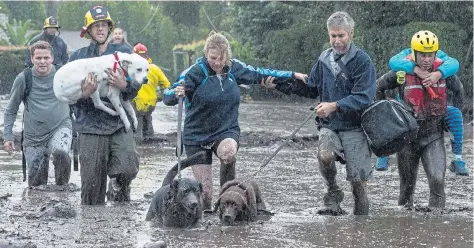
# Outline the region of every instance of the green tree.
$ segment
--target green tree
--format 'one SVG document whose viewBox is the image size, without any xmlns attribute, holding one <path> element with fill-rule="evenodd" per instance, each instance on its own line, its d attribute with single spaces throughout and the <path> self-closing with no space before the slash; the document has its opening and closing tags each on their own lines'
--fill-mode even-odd
<svg viewBox="0 0 474 248">
<path fill-rule="evenodd" d="M 41 29 L 47 16 L 46 15 L 45 7 L 43 2 L 35 1 L 2 1 L 8 7 L 10 14 L 10 19 L 15 19 L 19 21 L 25 22 L 30 19 L 31 21 L 31 29 Z"/>
<path fill-rule="evenodd" d="M 186 2 L 182 1 L 176 2 L 171 1 L 169 2 L 162 2 L 159 4 L 163 7 L 164 14 L 171 18 L 172 21 L 177 24 L 181 24 L 185 26 L 191 27 L 195 27 L 199 25 L 199 12 L 201 3 L 192 1 Z"/>
<path fill-rule="evenodd" d="M 7 37 L 8 38 L 3 38 L 0 42 L 1 45 L 26 45 L 29 40 L 33 37 L 39 33 L 40 32 L 35 32 L 28 34 L 27 33 L 30 28 L 31 22 L 31 20 L 28 20 L 24 23 L 21 21 L 18 22 L 15 18 L 12 25 L 8 24 L 2 25 L 2 30 L 6 33 Z"/>
<path fill-rule="evenodd" d="M 84 1 L 63 1 L 58 4 L 58 21 L 61 27 L 61 29 L 74 31 L 75 30 L 80 31 L 84 23 L 84 17 L 86 13 L 92 5 L 90 2 Z"/>
</svg>

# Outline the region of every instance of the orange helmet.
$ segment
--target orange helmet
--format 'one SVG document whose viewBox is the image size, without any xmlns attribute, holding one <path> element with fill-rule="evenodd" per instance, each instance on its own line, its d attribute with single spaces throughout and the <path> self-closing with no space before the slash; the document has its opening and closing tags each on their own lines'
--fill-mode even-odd
<svg viewBox="0 0 474 248">
<path fill-rule="evenodd" d="M 144 58 L 148 58 L 147 51 L 147 47 L 141 43 L 138 43 L 134 46 L 133 51 L 136 53 L 140 55 L 146 57 Z"/>
</svg>

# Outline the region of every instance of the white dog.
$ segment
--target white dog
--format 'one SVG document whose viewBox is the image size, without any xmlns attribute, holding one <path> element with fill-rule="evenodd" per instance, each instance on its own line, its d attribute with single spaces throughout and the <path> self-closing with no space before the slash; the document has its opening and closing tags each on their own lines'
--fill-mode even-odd
<svg viewBox="0 0 474 248">
<path fill-rule="evenodd" d="M 120 93 L 120 89 L 109 85 L 107 73 L 105 72 L 108 68 L 112 69 L 121 67 L 128 72 L 129 77 L 139 83 L 146 83 L 149 69 L 149 65 L 148 61 L 137 54 L 130 54 L 117 52 L 118 59 L 117 61 L 114 54 L 106 55 L 98 57 L 76 60 L 68 63 L 61 67 L 55 74 L 53 87 L 56 97 L 61 101 L 70 104 L 76 103 L 82 96 L 82 84 L 88 74 L 92 72 L 97 78 L 98 86 L 96 91 L 90 96 L 93 102 L 95 107 L 115 116 L 119 114 L 125 126 L 127 132 L 130 128 L 130 123 L 124 110 L 125 109 L 133 120 L 134 127 L 137 128 L 138 122 L 132 106 L 129 101 L 124 101 Z M 108 107 L 103 103 L 100 97 L 107 97 L 112 104 L 115 110 Z"/>
</svg>

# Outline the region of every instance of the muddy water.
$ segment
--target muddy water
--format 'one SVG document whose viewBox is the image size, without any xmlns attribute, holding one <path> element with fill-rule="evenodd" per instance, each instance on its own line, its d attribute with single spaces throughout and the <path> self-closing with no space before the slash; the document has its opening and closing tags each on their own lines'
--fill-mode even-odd
<svg viewBox="0 0 474 248">
<path fill-rule="evenodd" d="M 73 172 L 70 186 L 58 188 L 52 185 L 35 189 L 27 189 L 22 181 L 20 153 L 9 156 L 0 151 L 0 197 L 12 194 L 5 199 L 0 199 L 0 247 L 22 247 L 26 244 L 34 244 L 38 247 L 141 247 L 150 242 L 165 241 L 169 247 L 473 247 L 473 224 L 472 220 L 473 196 L 473 177 L 459 177 L 447 171 L 446 178 L 447 210 L 428 212 L 423 207 L 427 205 L 429 190 L 424 172 L 420 170 L 415 196 L 417 207 L 409 211 L 397 206 L 398 188 L 398 172 L 393 157 L 389 170 L 384 172 L 375 171 L 372 179 L 369 183 L 369 195 L 371 203 L 370 215 L 366 217 L 357 217 L 351 214 L 353 202 L 349 185 L 345 180 L 344 168 L 338 164 L 338 179 L 346 196 L 341 207 L 350 214 L 338 217 L 319 216 L 315 214 L 321 203 L 325 188 L 317 168 L 314 147 L 317 143 L 313 123 L 308 123 L 302 130 L 302 135 L 279 153 L 255 178 L 260 186 L 268 209 L 276 214 L 270 218 L 244 225 L 225 227 L 220 226 L 216 215 L 204 216 L 201 225 L 193 229 L 160 229 L 143 220 L 151 200 L 148 196 L 157 189 L 167 171 L 176 161 L 172 139 L 161 143 L 148 143 L 139 147 L 141 159 L 140 171 L 132 185 L 132 202 L 123 204 L 108 204 L 104 206 L 80 206 L 80 177 L 78 172 Z M 306 117 L 308 104 L 296 104 L 252 103 L 242 105 L 240 119 L 244 137 L 238 156 L 237 172 L 239 177 L 246 178 L 258 170 L 261 164 L 282 142 L 281 136 L 287 135 Z M 176 113 L 174 109 L 159 106 L 154 114 L 162 118 L 155 118 L 155 131 L 164 134 L 172 132 Z M 473 170 L 472 133 L 466 139 L 464 151 L 467 164 Z M 218 190 L 218 161 L 214 159 L 214 196 Z M 190 170 L 184 170 L 183 177 L 192 177 Z M 55 205 L 68 211 L 53 212 Z M 53 171 L 51 167 L 50 184 L 54 181 Z"/>
</svg>

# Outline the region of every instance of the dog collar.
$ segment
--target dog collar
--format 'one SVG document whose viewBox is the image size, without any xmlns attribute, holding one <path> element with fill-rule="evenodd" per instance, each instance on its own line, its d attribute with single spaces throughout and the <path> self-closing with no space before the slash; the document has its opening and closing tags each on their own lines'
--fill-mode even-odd
<svg viewBox="0 0 474 248">
<path fill-rule="evenodd" d="M 113 67 L 113 72 L 115 72 L 117 68 L 117 65 L 121 67 L 120 68 L 124 71 L 124 76 L 125 74 L 126 79 L 130 81 L 132 79 L 129 76 L 128 71 L 123 68 L 121 64 L 119 59 L 118 54 L 117 52 L 113 52 L 115 53 L 113 54 L 115 59 Z"/>
</svg>

